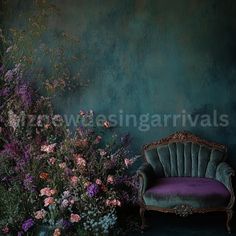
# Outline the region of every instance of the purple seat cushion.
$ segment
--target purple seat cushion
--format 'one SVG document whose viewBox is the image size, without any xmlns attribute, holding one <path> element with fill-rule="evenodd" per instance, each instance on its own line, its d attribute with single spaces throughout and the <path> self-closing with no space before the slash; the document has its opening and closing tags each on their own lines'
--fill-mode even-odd
<svg viewBox="0 0 236 236">
<path fill-rule="evenodd" d="M 154 186 L 148 189 L 144 194 L 144 200 L 147 205 L 152 205 L 165 208 L 172 207 L 182 204 L 188 204 L 195 208 L 203 208 L 222 207 L 226 207 L 230 200 L 230 193 L 226 187 L 220 182 L 216 180 L 208 178 L 182 177 L 169 177 L 167 178 L 159 178 Z"/>
</svg>

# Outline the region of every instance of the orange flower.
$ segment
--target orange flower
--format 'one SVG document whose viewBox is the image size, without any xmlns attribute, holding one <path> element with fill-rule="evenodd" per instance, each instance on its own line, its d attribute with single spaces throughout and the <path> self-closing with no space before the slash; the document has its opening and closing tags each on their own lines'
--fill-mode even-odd
<svg viewBox="0 0 236 236">
<path fill-rule="evenodd" d="M 61 236 L 61 230 L 58 228 L 57 227 L 54 231 L 53 236 Z"/>
<path fill-rule="evenodd" d="M 47 180 L 49 178 L 49 174 L 45 172 L 41 172 L 43 173 L 40 173 L 39 177 L 41 178 L 39 179 Z"/>
<path fill-rule="evenodd" d="M 50 126 L 50 124 L 45 124 L 44 127 L 46 129 L 48 129 Z"/>
</svg>

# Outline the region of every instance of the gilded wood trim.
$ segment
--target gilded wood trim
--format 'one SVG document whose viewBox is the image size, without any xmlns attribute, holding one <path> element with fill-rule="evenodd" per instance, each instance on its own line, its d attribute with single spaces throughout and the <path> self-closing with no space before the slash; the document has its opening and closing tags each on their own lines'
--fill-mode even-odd
<svg viewBox="0 0 236 236">
<path fill-rule="evenodd" d="M 206 140 L 199 137 L 189 132 L 185 131 L 180 131 L 173 134 L 172 134 L 167 137 L 143 146 L 143 150 L 146 151 L 155 148 L 159 146 L 166 145 L 175 142 L 191 142 L 196 143 L 200 145 L 203 145 L 207 147 L 216 149 L 223 152 L 227 152 L 227 149 L 225 145 Z"/>
</svg>

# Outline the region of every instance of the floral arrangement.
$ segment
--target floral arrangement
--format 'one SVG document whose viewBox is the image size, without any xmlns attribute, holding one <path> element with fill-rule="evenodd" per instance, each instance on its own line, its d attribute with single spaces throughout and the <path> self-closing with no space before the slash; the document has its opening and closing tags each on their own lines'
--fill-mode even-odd
<svg viewBox="0 0 236 236">
<path fill-rule="evenodd" d="M 108 121 L 104 121 L 102 128 L 96 125 L 92 127 L 87 125 L 95 116 L 93 112 L 80 111 L 80 117 L 78 129 L 74 132 L 69 131 L 60 115 L 54 115 L 50 99 L 38 95 L 29 83 L 23 79 L 22 67 L 19 63 L 12 69 L 0 67 L 0 88 L 0 177 L 0 229 L 4 235 L 34 235 L 38 226 L 43 225 L 50 227 L 54 236 L 75 234 L 84 235 L 106 235 L 118 226 L 118 214 L 117 209 L 137 201 L 137 184 L 135 176 L 130 176 L 128 170 L 137 158 L 131 155 L 128 146 L 130 142 L 129 136 L 120 137 L 115 134 Z"/>
</svg>

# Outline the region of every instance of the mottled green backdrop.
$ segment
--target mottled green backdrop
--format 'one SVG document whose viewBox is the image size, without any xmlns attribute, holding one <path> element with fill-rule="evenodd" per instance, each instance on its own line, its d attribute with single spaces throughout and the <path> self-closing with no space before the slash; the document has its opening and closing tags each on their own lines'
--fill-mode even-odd
<svg viewBox="0 0 236 236">
<path fill-rule="evenodd" d="M 120 132 L 129 132 L 133 138 L 133 148 L 138 153 L 142 145 L 153 140 L 158 139 L 178 130 L 189 130 L 208 139 L 227 144 L 229 148 L 229 161 L 236 169 L 236 42 L 236 1 L 231 0 L 111 0 L 57 0 L 52 1 L 61 9 L 60 14 L 51 20 L 51 28 L 54 33 L 65 30 L 80 38 L 80 44 L 75 52 L 80 58 L 79 68 L 81 79 L 90 80 L 88 87 L 58 98 L 55 104 L 59 113 L 76 113 L 81 109 L 92 109 L 97 113 L 103 113 L 107 115 L 111 113 L 117 113 L 121 110 L 126 113 L 139 115 L 143 113 L 150 113 L 171 114 L 180 113 L 184 110 L 192 115 L 201 114 L 208 114 L 212 116 L 214 109 L 220 114 L 228 114 L 230 124 L 226 127 L 182 127 L 179 123 L 178 127 L 155 127 L 145 132 L 140 131 L 137 127 L 120 127 Z M 14 0 L 15 16 L 30 9 L 30 1 Z M 16 17 L 6 20 L 6 24 L 20 24 Z M 48 42 L 54 44 L 58 43 L 55 38 L 48 38 Z"/>
</svg>

